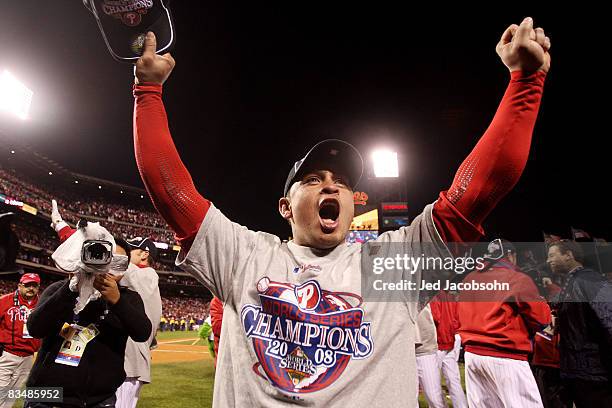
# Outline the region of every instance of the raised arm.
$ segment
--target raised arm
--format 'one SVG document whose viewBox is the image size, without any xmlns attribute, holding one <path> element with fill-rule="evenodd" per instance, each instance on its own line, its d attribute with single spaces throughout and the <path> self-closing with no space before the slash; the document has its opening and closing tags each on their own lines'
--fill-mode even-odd
<svg viewBox="0 0 612 408">
<path fill-rule="evenodd" d="M 175 61 L 170 54 L 156 55 L 156 41 L 153 33 L 149 32 L 146 36 L 143 55 L 136 63 L 134 92 L 135 102 L 133 123 L 134 133 L 134 142 L 137 165 L 142 179 L 156 209 L 175 232 L 178 240 L 185 246 L 189 246 L 196 234 L 211 204 L 197 192 L 190 175 L 181 160 L 171 137 L 166 114 L 162 100 L 162 84 L 166 81 L 175 65 Z"/>
<path fill-rule="evenodd" d="M 61 243 L 65 242 L 66 240 L 76 232 L 76 230 L 68 225 L 62 218 L 58 208 L 57 201 L 53 198 L 52 203 L 51 222 L 52 220 L 51 226 L 57 233 Z"/>
<path fill-rule="evenodd" d="M 473 150 L 460 166 L 449 189 L 442 192 L 434 208 L 434 221 L 443 239 L 448 242 L 455 241 L 477 241 L 483 233 L 481 223 L 497 204 L 517 183 L 527 162 L 532 134 L 540 105 L 545 77 L 550 67 L 550 41 L 541 28 L 533 29 L 533 20 L 527 17 L 519 26 L 513 24 L 506 29 L 496 47 L 496 51 L 511 73 L 511 79 L 500 105 L 490 125 Z"/>
</svg>

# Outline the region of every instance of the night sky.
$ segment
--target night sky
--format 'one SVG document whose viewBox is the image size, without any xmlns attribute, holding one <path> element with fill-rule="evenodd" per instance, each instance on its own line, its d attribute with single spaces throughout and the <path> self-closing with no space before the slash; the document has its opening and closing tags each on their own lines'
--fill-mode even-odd
<svg viewBox="0 0 612 408">
<path fill-rule="evenodd" d="M 178 39 L 173 54 L 178 63 L 163 92 L 174 140 L 199 190 L 234 220 L 251 228 L 288 236 L 288 228 L 276 210 L 289 167 L 317 141 L 331 137 L 344 139 L 356 145 L 366 157 L 375 146 L 398 150 L 413 217 L 451 183 L 455 170 L 488 126 L 510 76 L 496 54 L 495 46 L 505 28 L 530 14 L 552 40 L 552 61 L 527 169 L 518 185 L 484 224 L 489 235 L 500 234 L 512 240 L 541 240 L 541 230 L 568 236 L 570 225 L 612 240 L 612 220 L 607 202 L 609 186 L 608 102 L 604 90 L 609 81 L 608 66 L 602 66 L 607 41 L 600 21 L 604 14 L 594 9 L 534 10 L 506 4 L 504 10 L 451 10 L 432 3 L 432 11 L 418 11 L 410 6 L 339 4 L 330 8 L 329 4 L 312 2 L 233 6 L 208 2 L 175 0 L 172 4 Z M 111 59 L 92 15 L 76 0 L 2 0 L 0 10 L 0 70 L 7 69 L 35 92 L 29 120 L 25 122 L 0 114 L 0 130 L 12 134 L 70 170 L 142 187 L 133 156 L 132 135 L 132 68 Z"/>
</svg>

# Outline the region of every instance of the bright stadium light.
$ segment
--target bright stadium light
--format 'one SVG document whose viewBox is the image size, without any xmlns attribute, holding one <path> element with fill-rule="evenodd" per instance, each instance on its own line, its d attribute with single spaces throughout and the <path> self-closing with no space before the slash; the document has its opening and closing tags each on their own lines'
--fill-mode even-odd
<svg viewBox="0 0 612 408">
<path fill-rule="evenodd" d="M 398 158 L 397 153 L 389 150 L 377 150 L 372 153 L 372 157 L 374 169 L 374 173 L 376 177 L 399 177 L 398 162 Z"/>
<path fill-rule="evenodd" d="M 22 119 L 27 119 L 32 99 L 33 94 L 34 93 L 7 71 L 5 70 L 0 77 L 0 110 L 4 110 L 12 113 Z"/>
</svg>

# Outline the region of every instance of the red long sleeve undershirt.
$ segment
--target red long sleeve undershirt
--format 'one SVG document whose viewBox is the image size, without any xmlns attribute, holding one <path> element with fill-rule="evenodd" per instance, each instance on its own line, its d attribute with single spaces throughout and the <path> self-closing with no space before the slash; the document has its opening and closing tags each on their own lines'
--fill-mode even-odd
<svg viewBox="0 0 612 408">
<path fill-rule="evenodd" d="M 202 197 L 197 191 L 190 175 L 180 158 L 172 139 L 168 126 L 167 117 L 161 96 L 163 91 L 161 85 L 152 84 L 134 85 L 135 104 L 133 121 L 134 131 L 134 142 L 137 165 L 142 179 L 156 209 L 176 234 L 177 240 L 188 247 L 193 240 L 210 206 L 210 202 Z"/>
<path fill-rule="evenodd" d="M 435 225 L 445 241 L 476 241 L 483 234 L 481 223 L 497 204 L 516 184 L 527 162 L 532 134 L 542 95 L 545 73 L 539 72 L 529 75 L 517 71 L 512 73 L 510 82 L 495 116 L 490 125 L 473 150 L 459 168 L 449 189 L 440 193 L 433 212 Z M 188 247 L 193 240 L 210 206 L 210 202 L 198 193 L 190 175 L 181 160 L 172 140 L 162 99 L 162 86 L 154 84 L 134 85 L 135 106 L 134 111 L 134 139 L 137 164 L 143 181 L 156 209 L 175 232 L 178 240 Z"/>
<path fill-rule="evenodd" d="M 460 166 L 449 189 L 440 193 L 439 199 L 434 206 L 434 221 L 438 230 L 446 242 L 463 242 L 478 241 L 484 233 L 480 225 L 497 204 L 517 183 L 526 165 L 529 153 L 532 135 L 540 104 L 546 74 L 541 71 L 528 75 L 520 71 L 511 72 L 511 79 L 503 98 L 491 123 L 472 151 Z"/>
</svg>

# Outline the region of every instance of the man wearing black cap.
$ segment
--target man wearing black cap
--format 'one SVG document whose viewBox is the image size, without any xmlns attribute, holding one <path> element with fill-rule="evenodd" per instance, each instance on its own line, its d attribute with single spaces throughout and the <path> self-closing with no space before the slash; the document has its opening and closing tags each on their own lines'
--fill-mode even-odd
<svg viewBox="0 0 612 408">
<path fill-rule="evenodd" d="M 345 141 L 329 140 L 319 143 L 291 168 L 278 207 L 279 214 L 291 225 L 293 240 L 285 242 L 270 234 L 252 231 L 230 221 L 213 204 L 198 193 L 173 144 L 161 98 L 162 85 L 176 64 L 170 54 L 156 55 L 155 35 L 147 33 L 143 55 L 136 64 L 134 131 L 136 159 L 144 183 L 158 211 L 173 229 L 183 248 L 176 262 L 209 288 L 224 304 L 224 315 L 215 384 L 214 407 L 285 406 L 295 404 L 321 407 L 370 406 L 403 406 L 413 401 L 416 390 L 414 324 L 418 311 L 416 302 L 366 302 L 361 287 L 361 252 L 359 246 L 344 243 L 354 214 L 352 192 L 362 173 L 362 160 L 356 149 Z M 500 200 L 517 182 L 526 162 L 545 77 L 550 65 L 550 41 L 541 28 L 534 29 L 532 19 L 526 18 L 521 24 L 508 26 L 497 46 L 497 52 L 511 73 L 511 80 L 492 124 L 459 169 L 449 190 L 441 192 L 438 200 L 429 206 L 407 227 L 383 234 L 377 239 L 378 243 L 399 242 L 409 251 L 418 243 L 427 243 L 437 255 L 448 254 L 445 242 L 478 240 L 483 234 L 481 223 Z M 421 275 L 419 270 L 412 278 L 417 284 Z"/>
<path fill-rule="evenodd" d="M 142 298 L 146 314 L 152 324 L 152 331 L 146 342 L 137 342 L 129 338 L 126 345 L 124 369 L 126 373 L 126 379 L 116 392 L 117 399 L 116 408 L 134 408 L 137 404 L 141 387 L 151 382 L 151 361 L 150 346 L 156 335 L 157 329 L 161 319 L 162 305 L 158 283 L 159 279 L 155 270 L 150 266 L 151 262 L 157 255 L 157 249 L 151 239 L 139 237 L 126 240 L 130 248 L 130 263 L 119 284 L 137 292 Z"/>
<path fill-rule="evenodd" d="M 138 342 L 129 337 L 126 342 L 124 367 L 126 378 L 116 392 L 116 407 L 121 408 L 131 408 L 137 405 L 141 386 L 151 382 L 150 367 L 151 361 L 150 346 L 155 336 L 160 321 L 162 309 L 161 300 L 158 284 L 158 276 L 155 270 L 149 266 L 152 258 L 156 258 L 157 250 L 153 241 L 147 238 L 136 237 L 126 241 L 120 238 L 115 238 L 116 250 L 121 255 L 127 256 L 129 263 L 119 282 L 119 286 L 127 288 L 139 294 L 152 329 L 147 341 Z M 55 229 L 62 243 L 77 231 L 70 227 L 62 218 L 58 208 L 56 200 L 52 200 L 51 227 Z"/>
<path fill-rule="evenodd" d="M 33 355 L 40 347 L 41 341 L 29 335 L 26 324 L 28 317 L 39 301 L 40 277 L 34 273 L 27 273 L 21 276 L 16 291 L 0 297 L 0 408 L 11 407 L 15 401 L 8 398 L 7 393 L 9 389 L 20 389 L 27 378 L 33 363 Z"/>
<path fill-rule="evenodd" d="M 140 237 L 136 237 L 127 240 L 127 243 L 131 246 L 130 258 L 130 262 L 135 265 L 142 267 L 151 267 L 153 259 L 155 259 L 157 255 L 157 249 L 154 243 L 151 239 L 147 238 Z"/>
</svg>

